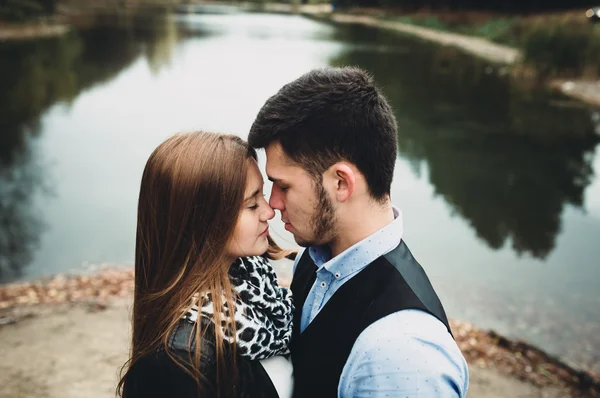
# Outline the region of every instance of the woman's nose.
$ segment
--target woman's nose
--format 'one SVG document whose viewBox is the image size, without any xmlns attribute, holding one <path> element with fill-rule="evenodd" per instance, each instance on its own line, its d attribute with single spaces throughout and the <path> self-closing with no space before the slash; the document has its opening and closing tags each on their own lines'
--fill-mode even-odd
<svg viewBox="0 0 600 398">
<path fill-rule="evenodd" d="M 275 215 L 275 211 L 274 210 L 270 205 L 269 203 L 266 203 L 266 207 L 264 212 L 263 213 L 263 220 L 265 221 L 273 219 Z"/>
</svg>

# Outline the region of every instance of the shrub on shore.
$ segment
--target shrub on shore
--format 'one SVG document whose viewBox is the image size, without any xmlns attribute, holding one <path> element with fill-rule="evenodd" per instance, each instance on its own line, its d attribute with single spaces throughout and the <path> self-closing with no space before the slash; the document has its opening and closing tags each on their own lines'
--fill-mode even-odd
<svg viewBox="0 0 600 398">
<path fill-rule="evenodd" d="M 55 12 L 55 0 L 4 0 L 0 6 L 0 20 L 15 22 L 20 22 L 35 18 L 51 15 Z"/>
<path fill-rule="evenodd" d="M 431 12 L 420 12 L 402 16 L 388 17 L 386 19 L 423 26 L 438 30 L 448 31 L 480 37 L 499 43 L 519 48 L 523 54 L 523 60 L 526 65 L 535 68 L 539 74 L 564 77 L 573 76 L 598 77 L 600 73 L 600 24 L 590 24 L 583 12 L 572 12 L 553 14 L 544 14 L 528 16 L 518 16 L 464 12 L 460 13 L 444 14 Z"/>
<path fill-rule="evenodd" d="M 572 76 L 578 76 L 587 75 L 591 77 L 596 77 L 600 71 L 600 28 L 587 23 L 549 21 L 549 23 L 537 21 L 528 26 L 521 42 L 525 62 L 534 66 L 543 74 L 547 75 Z"/>
</svg>

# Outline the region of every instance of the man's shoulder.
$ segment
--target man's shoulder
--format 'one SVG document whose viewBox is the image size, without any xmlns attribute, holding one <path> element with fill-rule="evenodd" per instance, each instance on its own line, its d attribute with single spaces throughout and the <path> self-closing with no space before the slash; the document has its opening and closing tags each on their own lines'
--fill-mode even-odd
<svg viewBox="0 0 600 398">
<path fill-rule="evenodd" d="M 458 346 L 444 324 L 434 316 L 424 311 L 411 309 L 406 309 L 391 314 L 373 323 L 360 334 L 355 343 L 348 360 L 353 368 L 366 367 L 370 369 L 374 367 L 395 369 L 400 368 L 410 372 L 435 373 L 443 369 L 463 376 L 467 368 L 466 362 Z"/>
<path fill-rule="evenodd" d="M 444 324 L 434 316 L 424 311 L 408 309 L 393 313 L 373 323 L 360 334 L 353 347 L 344 369 L 343 376 L 340 381 L 340 390 L 350 395 L 367 388 L 377 389 L 377 385 L 389 385 L 388 380 L 395 380 L 402 374 L 402 391 L 411 396 L 418 390 L 419 381 L 423 377 L 429 381 L 431 390 L 449 392 L 437 396 L 449 396 L 464 397 L 468 388 L 468 368 L 465 360 L 456 343 Z M 422 393 L 428 394 L 426 389 L 422 389 Z"/>
<path fill-rule="evenodd" d="M 446 327 L 440 320 L 431 314 L 422 310 L 410 309 L 405 309 L 393 313 L 378 320 L 365 329 L 359 336 L 358 340 L 364 341 L 365 346 L 372 346 L 391 344 L 402 344 L 415 338 L 435 342 L 455 344 L 453 339 Z"/>
</svg>

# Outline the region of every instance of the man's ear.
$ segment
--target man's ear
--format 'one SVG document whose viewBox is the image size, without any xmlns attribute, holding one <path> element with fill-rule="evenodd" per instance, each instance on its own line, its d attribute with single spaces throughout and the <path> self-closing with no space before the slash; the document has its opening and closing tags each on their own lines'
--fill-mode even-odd
<svg viewBox="0 0 600 398">
<path fill-rule="evenodd" d="M 325 172 L 325 176 L 329 181 L 328 186 L 333 187 L 333 192 L 330 193 L 334 195 L 338 202 L 345 202 L 353 195 L 356 189 L 356 173 L 352 167 L 346 162 L 338 162 L 333 165 Z"/>
</svg>

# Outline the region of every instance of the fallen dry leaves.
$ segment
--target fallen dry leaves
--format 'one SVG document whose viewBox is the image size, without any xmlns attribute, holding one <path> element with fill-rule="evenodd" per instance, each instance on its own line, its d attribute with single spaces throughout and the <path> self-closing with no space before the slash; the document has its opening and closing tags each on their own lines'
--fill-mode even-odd
<svg viewBox="0 0 600 398">
<path fill-rule="evenodd" d="M 58 275 L 46 281 L 12 284 L 0 286 L 0 311 L 16 306 L 44 304 L 55 304 L 69 302 L 74 302 L 92 299 L 96 299 L 100 301 L 118 297 L 127 297 L 133 294 L 134 281 L 132 269 L 113 268 L 104 270 L 100 273 L 93 275 Z"/>
<path fill-rule="evenodd" d="M 508 339 L 493 332 L 479 329 L 467 322 L 451 320 L 451 327 L 458 345 L 469 364 L 485 368 L 495 368 L 503 373 L 531 383 L 539 387 L 546 386 L 562 386 L 570 390 L 572 396 L 600 397 L 600 376 L 577 370 L 557 358 L 551 356 L 531 345 L 520 341 Z"/>
</svg>

